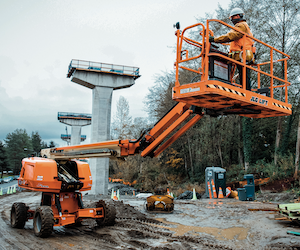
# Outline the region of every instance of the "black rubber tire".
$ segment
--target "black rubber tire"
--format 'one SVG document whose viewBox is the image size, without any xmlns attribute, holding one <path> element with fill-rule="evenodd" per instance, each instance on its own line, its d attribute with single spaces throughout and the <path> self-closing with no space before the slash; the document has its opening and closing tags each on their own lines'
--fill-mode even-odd
<svg viewBox="0 0 300 250">
<path fill-rule="evenodd" d="M 168 212 L 172 212 L 174 209 L 174 204 L 167 204 L 166 207 L 165 211 L 166 210 Z"/>
<path fill-rule="evenodd" d="M 147 203 L 146 208 L 147 211 L 151 211 L 155 210 L 155 204 L 151 202 L 152 203 Z"/>
<path fill-rule="evenodd" d="M 47 206 L 41 206 L 37 208 L 34 214 L 33 223 L 33 229 L 36 236 L 43 238 L 49 237 L 53 231 L 54 221 L 53 211 L 52 211 L 51 207 Z"/>
<path fill-rule="evenodd" d="M 10 219 L 11 225 L 14 229 L 15 228 L 23 229 L 27 220 L 27 208 L 25 204 L 26 203 L 14 203 L 12 206 L 11 211 L 11 215 Z"/>
<path fill-rule="evenodd" d="M 103 207 L 104 211 L 104 218 L 98 219 L 96 219 L 98 226 L 111 226 L 115 224 L 116 212 L 116 210 L 114 206 L 107 204 L 103 200 L 99 200 L 97 204 L 96 205 L 97 209 L 99 207 Z"/>
</svg>

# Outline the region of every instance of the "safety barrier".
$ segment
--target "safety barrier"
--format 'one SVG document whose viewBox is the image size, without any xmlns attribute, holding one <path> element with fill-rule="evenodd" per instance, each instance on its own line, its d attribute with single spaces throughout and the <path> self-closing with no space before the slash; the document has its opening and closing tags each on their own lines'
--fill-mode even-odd
<svg viewBox="0 0 300 250">
<path fill-rule="evenodd" d="M 58 120 L 63 119 L 75 119 L 90 120 L 92 119 L 92 115 L 91 114 L 79 113 L 62 112 L 58 112 Z"/>
<path fill-rule="evenodd" d="M 110 64 L 97 62 L 88 61 L 73 59 L 70 63 L 68 68 L 68 72 L 67 76 L 68 78 L 72 76 L 76 69 L 81 69 L 91 71 L 109 73 L 124 75 L 133 76 L 134 79 L 136 79 L 140 76 L 138 67 L 135 67 L 127 66 Z"/>
<path fill-rule="evenodd" d="M 8 188 L 2 188 L 1 186 L 0 191 L 0 196 L 4 195 L 5 194 L 12 194 L 17 192 L 17 184 L 15 184 L 15 185 L 7 187 Z"/>
</svg>

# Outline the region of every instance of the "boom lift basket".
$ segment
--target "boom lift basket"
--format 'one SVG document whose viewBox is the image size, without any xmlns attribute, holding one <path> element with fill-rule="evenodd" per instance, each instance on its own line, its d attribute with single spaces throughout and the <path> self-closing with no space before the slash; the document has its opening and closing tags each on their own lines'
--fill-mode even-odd
<svg viewBox="0 0 300 250">
<path fill-rule="evenodd" d="M 229 57 L 226 53 L 219 51 L 209 43 L 209 36 L 214 34 L 209 28 L 209 24 L 214 22 L 232 29 L 239 31 L 239 30 L 219 20 L 212 19 L 207 21 L 206 27 L 200 23 L 187 27 L 182 31 L 177 29 L 176 33 L 177 37 L 177 56 L 175 64 L 176 74 L 175 86 L 173 89 L 173 99 L 177 101 L 205 108 L 208 114 L 215 115 L 224 115 L 235 114 L 255 118 L 282 116 L 290 115 L 292 112 L 292 106 L 288 102 L 288 87 L 290 84 L 287 79 L 287 61 L 290 56 L 255 38 L 245 33 L 240 31 L 243 35 L 243 41 L 245 42 L 248 36 L 261 46 L 266 48 L 270 51 L 268 60 L 263 62 L 247 63 L 245 45 L 240 55 L 242 58 L 240 62 Z M 200 42 L 187 37 L 185 33 L 197 27 L 200 28 Z M 255 75 L 254 86 L 249 90 L 246 89 L 246 69 L 250 70 L 251 74 Z M 241 85 L 235 82 L 234 71 L 238 65 L 242 66 L 243 77 Z M 184 82 L 180 79 L 180 74 L 185 71 L 198 81 Z M 283 76 L 277 76 L 275 69 L 279 63 L 283 70 Z M 282 89 L 283 98 L 278 94 Z M 199 50 L 200 54 L 194 55 Z M 194 66 L 199 64 L 199 68 Z M 259 57 L 257 61 L 261 61 Z"/>
</svg>

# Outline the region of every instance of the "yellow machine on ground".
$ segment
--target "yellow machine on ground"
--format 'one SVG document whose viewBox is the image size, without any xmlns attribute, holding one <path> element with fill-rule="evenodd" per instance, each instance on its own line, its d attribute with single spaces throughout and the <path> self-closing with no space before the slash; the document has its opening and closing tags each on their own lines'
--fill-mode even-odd
<svg viewBox="0 0 300 250">
<path fill-rule="evenodd" d="M 155 191 L 155 195 L 150 196 L 147 198 L 146 209 L 148 212 L 163 213 L 172 213 L 174 209 L 174 198 L 169 194 L 166 195 L 166 190 L 162 189 L 158 189 L 156 190 Z"/>
</svg>

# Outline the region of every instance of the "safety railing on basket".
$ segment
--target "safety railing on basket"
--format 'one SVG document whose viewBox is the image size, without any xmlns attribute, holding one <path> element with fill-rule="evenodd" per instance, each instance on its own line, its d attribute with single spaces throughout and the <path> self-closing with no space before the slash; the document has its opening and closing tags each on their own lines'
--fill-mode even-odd
<svg viewBox="0 0 300 250">
<path fill-rule="evenodd" d="M 206 81 L 210 80 L 209 75 L 209 57 L 218 57 L 232 65 L 232 71 L 230 75 L 230 84 L 246 89 L 246 70 L 248 69 L 256 74 L 250 79 L 254 82 L 254 86 L 252 86 L 251 91 L 257 91 L 263 88 L 268 88 L 269 92 L 269 97 L 274 98 L 274 91 L 280 88 L 284 90 L 283 98 L 283 102 L 288 102 L 288 86 L 290 86 L 287 76 L 287 60 L 291 57 L 283 52 L 232 26 L 222 21 L 214 19 L 211 19 L 206 21 L 206 27 L 200 23 L 190 26 L 181 31 L 178 28 L 176 32 L 177 38 L 177 50 L 175 67 L 176 71 L 176 77 L 175 86 L 180 86 L 179 77 L 179 70 L 186 70 L 198 74 L 201 80 L 199 81 Z M 240 60 L 236 60 L 223 53 L 217 53 L 211 50 L 211 45 L 209 42 L 209 37 L 214 35 L 213 31 L 209 29 L 211 23 L 217 23 L 222 26 L 235 30 L 243 34 L 242 40 L 244 45 L 246 41 L 247 37 L 251 38 L 260 48 L 265 53 L 261 57 L 256 59 L 255 62 L 247 63 L 246 58 L 246 50 L 244 46 L 240 56 Z M 199 32 L 200 37 L 199 42 L 184 35 L 189 30 L 196 27 L 200 27 Z M 241 66 L 243 71 L 243 76 L 242 83 L 236 83 L 234 71 L 236 70 L 237 65 Z M 199 65 L 191 64 L 191 68 L 183 64 L 199 59 Z M 195 56 L 188 57 L 196 50 L 200 50 L 200 53 Z M 184 44 L 190 46 L 190 49 L 183 48 Z M 221 46 L 227 46 L 230 44 L 221 44 Z M 182 58 L 184 54 L 186 58 Z"/>
</svg>

